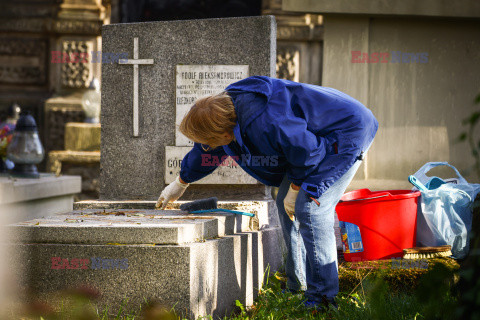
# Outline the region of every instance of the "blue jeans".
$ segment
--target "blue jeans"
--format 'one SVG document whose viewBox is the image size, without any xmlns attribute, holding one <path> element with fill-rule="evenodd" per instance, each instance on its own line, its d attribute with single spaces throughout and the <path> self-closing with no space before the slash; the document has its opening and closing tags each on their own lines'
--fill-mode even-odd
<svg viewBox="0 0 480 320">
<path fill-rule="evenodd" d="M 320 206 L 310 199 L 308 194 L 301 188 L 295 204 L 295 221 L 291 221 L 285 211 L 283 202 L 291 182 L 285 176 L 278 190 L 276 201 L 284 237 L 287 247 L 286 272 L 288 289 L 296 291 L 300 290 L 305 291 L 305 297 L 309 300 L 321 304 L 323 295 L 330 302 L 334 303 L 334 298 L 338 294 L 339 288 L 336 240 L 334 230 L 334 222 L 335 208 L 341 197 L 352 180 L 362 161 L 357 160 L 351 168 L 316 200 L 320 202 Z"/>
</svg>

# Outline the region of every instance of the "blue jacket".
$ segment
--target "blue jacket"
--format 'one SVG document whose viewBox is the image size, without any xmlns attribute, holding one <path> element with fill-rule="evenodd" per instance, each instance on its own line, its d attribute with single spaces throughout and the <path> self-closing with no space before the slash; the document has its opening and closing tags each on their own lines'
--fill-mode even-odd
<svg viewBox="0 0 480 320">
<path fill-rule="evenodd" d="M 378 128 L 378 123 L 370 110 L 351 97 L 335 89 L 261 76 L 253 76 L 227 86 L 226 90 L 232 99 L 237 116 L 237 123 L 233 130 L 236 141 L 207 152 L 197 143 L 182 161 L 180 176 L 185 182 L 192 182 L 202 178 L 215 170 L 216 166 L 201 166 L 206 156 L 219 159 L 231 155 L 247 173 L 266 185 L 279 186 L 285 174 L 293 184 L 299 185 L 314 197 L 319 197 L 350 168 L 372 142 Z"/>
</svg>

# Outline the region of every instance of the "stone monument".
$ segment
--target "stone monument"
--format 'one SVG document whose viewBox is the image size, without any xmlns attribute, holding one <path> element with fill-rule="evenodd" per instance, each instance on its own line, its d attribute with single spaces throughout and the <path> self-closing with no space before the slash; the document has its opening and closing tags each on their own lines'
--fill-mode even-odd
<svg viewBox="0 0 480 320">
<path fill-rule="evenodd" d="M 251 75 L 276 76 L 276 56 L 275 52 L 276 30 L 274 18 L 269 16 L 251 18 L 233 18 L 226 20 L 214 19 L 108 25 L 103 28 L 103 52 L 114 53 L 127 52 L 129 59 L 121 59 L 118 64 L 104 64 L 102 71 L 102 116 L 101 199 L 116 200 L 155 200 L 165 186 L 174 179 L 179 170 L 180 161 L 190 148 L 184 148 L 192 144 L 178 134 L 175 126 L 198 96 L 219 92 L 229 84 Z M 269 188 L 246 175 L 239 167 L 223 168 L 188 188 L 182 199 L 189 199 L 216 195 L 224 199 L 264 199 L 269 197 Z M 222 174 L 224 169 L 233 170 L 235 174 Z M 217 24 L 224 21 L 220 30 Z"/>
<path fill-rule="evenodd" d="M 75 122 L 66 123 L 65 129 L 64 150 L 56 150 L 48 152 L 47 165 L 47 171 L 55 173 L 58 176 L 62 174 L 75 174 L 81 176 L 82 180 L 82 184 L 81 193 L 78 194 L 78 200 L 94 199 L 98 199 L 99 193 L 100 157 L 100 124 Z"/>
<path fill-rule="evenodd" d="M 108 306 L 110 312 L 115 313 L 127 297 L 127 308 L 133 311 L 145 301 L 155 300 L 185 316 L 195 319 L 203 315 L 222 317 L 233 311 L 236 299 L 248 306 L 252 304 L 267 273 L 278 270 L 283 262 L 284 246 L 275 203 L 272 199 L 265 199 L 265 186 L 244 178 L 242 172 L 230 180 L 213 180 L 214 184 L 236 182 L 229 195 L 241 194 L 250 201 L 219 201 L 219 207 L 253 213 L 254 217 L 224 213 L 189 214 L 178 210 L 181 201 L 170 204 L 165 211 L 153 210 L 157 197 L 171 173 L 167 172 L 169 156 L 165 151 L 173 153 L 170 159 L 178 158 L 188 147 L 189 142 L 176 134 L 175 125 L 177 112 L 180 117 L 186 101 L 197 95 L 216 91 L 228 81 L 254 74 L 273 75 L 275 71 L 275 21 L 272 16 L 259 17 L 159 22 L 104 26 L 103 35 L 103 53 L 128 52 L 128 58 L 104 66 L 102 86 L 101 167 L 101 200 L 76 202 L 74 212 L 10 225 L 9 230 L 14 238 L 15 251 L 27 257 L 17 271 L 21 278 L 21 284 L 37 297 L 51 301 L 58 290 L 86 284 L 101 291 L 100 310 Z M 199 79 L 177 79 L 189 72 L 209 74 L 210 82 L 200 83 Z M 208 184 L 198 184 L 198 189 L 205 188 L 209 195 L 223 196 Z"/>
</svg>

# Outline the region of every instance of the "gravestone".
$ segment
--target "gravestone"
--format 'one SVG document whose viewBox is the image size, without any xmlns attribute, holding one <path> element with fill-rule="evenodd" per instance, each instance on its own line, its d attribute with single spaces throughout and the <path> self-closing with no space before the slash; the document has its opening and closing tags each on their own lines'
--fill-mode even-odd
<svg viewBox="0 0 480 320">
<path fill-rule="evenodd" d="M 22 286 L 41 299 L 51 301 L 56 291 L 85 284 L 101 291 L 102 297 L 98 304 L 100 310 L 107 306 L 112 314 L 119 310 L 124 298 L 128 298 L 127 309 L 133 311 L 146 300 L 156 300 L 190 318 L 208 315 L 221 318 L 234 310 L 236 300 L 247 306 L 251 305 L 261 287 L 268 267 L 271 273 L 280 269 L 283 262 L 284 248 L 276 204 L 272 199 L 259 199 L 259 191 L 266 192 L 265 186 L 248 180 L 237 171 L 236 177 L 225 167 L 216 170 L 225 175 L 222 180 L 198 185 L 199 190 L 204 187 L 208 194 L 220 197 L 230 191 L 222 183 L 234 181 L 230 196 L 240 195 L 233 201 L 219 201 L 220 208 L 254 213 L 254 217 L 225 213 L 188 214 L 177 209 L 183 201 L 168 204 L 166 211 L 153 210 L 158 195 L 165 184 L 166 150 L 172 150 L 172 160 L 191 146 L 174 132 L 176 117 L 187 104 L 178 103 L 198 95 L 214 93 L 228 82 L 252 74 L 272 75 L 275 69 L 275 22 L 273 17 L 262 17 L 160 22 L 104 26 L 103 52 L 128 52 L 131 58 L 104 65 L 102 84 L 101 171 L 101 200 L 76 202 L 74 212 L 10 225 L 9 230 L 15 238 L 13 245 L 23 266 L 17 270 Z M 193 83 L 193 90 L 184 82 L 176 80 L 179 72 L 210 72 L 210 83 Z"/>
<path fill-rule="evenodd" d="M 101 184 L 100 199 L 111 200 L 155 200 L 164 187 L 178 176 L 181 161 L 192 144 L 175 129 L 196 98 L 221 92 L 227 85 L 252 75 L 275 76 L 276 68 L 275 42 L 276 38 L 276 25 L 273 17 L 268 16 L 245 18 L 213 19 L 108 25 L 103 28 L 103 52 L 114 53 L 127 52 L 129 58 L 110 64 L 104 64 L 102 71 L 102 131 Z M 225 165 L 207 177 L 191 185 L 184 194 L 183 199 L 189 199 L 216 195 L 224 199 L 264 199 L 269 197 L 269 188 L 247 175 L 239 166 Z"/>
</svg>

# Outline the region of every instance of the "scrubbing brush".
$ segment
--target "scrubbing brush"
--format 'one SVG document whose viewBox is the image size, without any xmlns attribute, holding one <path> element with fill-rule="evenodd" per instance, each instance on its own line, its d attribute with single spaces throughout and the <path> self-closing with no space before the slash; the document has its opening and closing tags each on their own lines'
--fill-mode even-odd
<svg viewBox="0 0 480 320">
<path fill-rule="evenodd" d="M 451 249 L 451 245 L 443 245 L 445 246 L 429 247 L 415 247 L 411 248 L 403 249 L 403 255 L 404 253 L 403 259 L 424 259 L 440 257 L 447 257 L 452 255 Z"/>
<path fill-rule="evenodd" d="M 192 214 L 202 213 L 219 212 L 224 212 L 238 214 L 252 217 L 256 216 L 254 214 L 245 212 L 225 209 L 221 209 L 217 207 L 218 199 L 215 197 L 210 197 L 212 198 L 203 199 L 190 202 L 189 203 L 185 203 L 180 206 L 180 210 L 186 211 Z"/>
<path fill-rule="evenodd" d="M 218 198 L 214 197 L 210 197 L 212 198 L 208 198 L 194 201 L 185 203 L 180 205 L 180 210 L 186 211 L 190 213 L 193 211 L 200 210 L 217 209 Z"/>
</svg>

